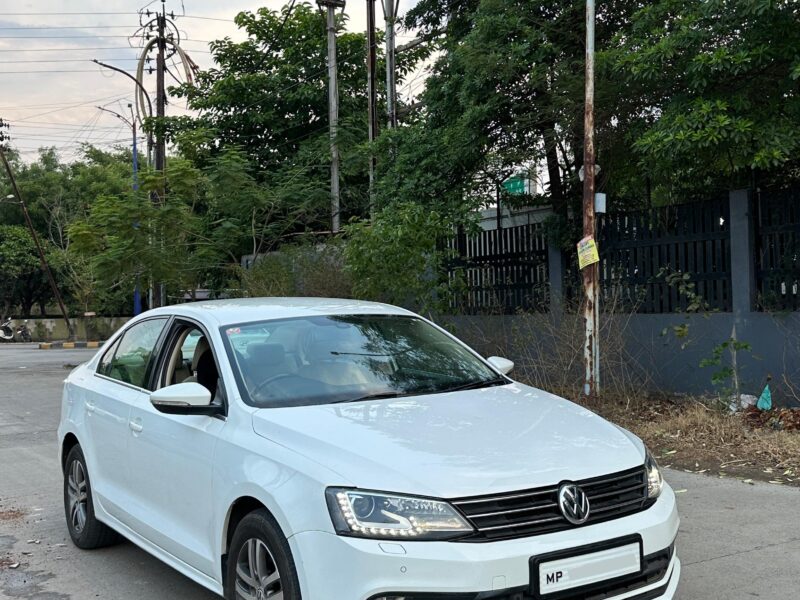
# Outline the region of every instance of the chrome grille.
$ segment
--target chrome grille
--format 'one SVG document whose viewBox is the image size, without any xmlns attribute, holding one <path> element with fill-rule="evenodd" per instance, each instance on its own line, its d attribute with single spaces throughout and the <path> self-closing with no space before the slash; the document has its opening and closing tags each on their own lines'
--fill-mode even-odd
<svg viewBox="0 0 800 600">
<path fill-rule="evenodd" d="M 469 520 L 476 529 L 476 533 L 459 541 L 486 541 L 539 535 L 569 529 L 575 527 L 564 518 L 558 506 L 558 484 L 549 487 L 498 494 L 450 500 Z M 643 466 L 601 477 L 573 482 L 583 488 L 589 498 L 591 510 L 589 519 L 583 526 L 627 516 L 648 508 L 654 502 L 647 499 L 647 483 L 645 470 Z"/>
</svg>

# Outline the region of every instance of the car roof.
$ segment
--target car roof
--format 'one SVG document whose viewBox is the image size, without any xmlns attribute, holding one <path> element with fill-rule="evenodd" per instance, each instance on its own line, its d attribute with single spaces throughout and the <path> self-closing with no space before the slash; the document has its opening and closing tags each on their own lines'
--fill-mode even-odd
<svg viewBox="0 0 800 600">
<path fill-rule="evenodd" d="M 355 314 L 383 314 L 414 315 L 410 311 L 388 304 L 347 299 L 317 298 L 273 298 L 254 298 L 205 301 L 168 306 L 149 311 L 142 316 L 155 316 L 160 314 L 177 315 L 191 317 L 206 322 L 214 322 L 219 326 L 269 320 L 311 316 Z"/>
</svg>

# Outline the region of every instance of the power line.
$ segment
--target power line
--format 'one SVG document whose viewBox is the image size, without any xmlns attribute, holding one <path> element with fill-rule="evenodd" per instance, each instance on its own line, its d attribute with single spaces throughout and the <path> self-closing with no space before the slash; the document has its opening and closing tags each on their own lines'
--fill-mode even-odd
<svg viewBox="0 0 800 600">
<path fill-rule="evenodd" d="M 74 36 L 0 36 L 0 39 L 34 39 L 38 40 L 51 39 L 110 39 L 114 38 L 119 39 L 129 39 L 136 36 L 116 35 L 101 35 Z M 180 41 L 189 41 L 201 43 L 212 43 L 212 40 L 202 40 L 189 38 L 185 38 Z"/>
<path fill-rule="evenodd" d="M 37 59 L 15 60 L 2 60 L 3 64 L 39 63 L 69 63 L 92 62 L 92 59 L 86 58 L 78 58 L 74 59 Z M 122 57 L 110 57 L 103 60 L 124 61 L 138 61 L 138 58 Z"/>
<path fill-rule="evenodd" d="M 104 16 L 111 15 L 122 15 L 135 16 L 139 14 L 136 12 L 43 12 L 27 13 L 22 12 L 18 13 L 0 13 L 0 17 L 13 16 L 89 16 L 100 15 Z"/>
<path fill-rule="evenodd" d="M 44 30 L 77 29 L 129 29 L 133 26 L 123 25 L 97 25 L 75 26 L 23 26 L 4 27 L 0 27 L 0 30 Z"/>
<path fill-rule="evenodd" d="M 93 51 L 116 50 L 133 50 L 137 49 L 129 46 L 117 46 L 113 47 L 94 47 L 50 48 L 27 48 L 21 49 L 17 48 L 11 49 L 0 49 L 0 52 L 20 52 L 24 53 L 31 52 L 64 52 L 77 51 L 82 52 Z M 210 54 L 211 52 L 207 50 L 190 50 L 194 53 L 205 53 Z"/>
<path fill-rule="evenodd" d="M 235 23 L 235 19 L 227 19 L 221 18 L 200 16 L 190 15 L 176 15 L 176 18 L 183 18 L 200 20 L 217 21 L 222 22 Z"/>
<path fill-rule="evenodd" d="M 27 110 L 33 108 L 40 108 L 66 106 L 76 106 L 81 105 L 84 103 L 92 103 L 107 100 L 113 100 L 127 95 L 118 93 L 102 97 L 91 99 L 85 102 L 82 100 L 77 100 L 55 103 L 34 104 L 21 106 L 4 106 L 0 107 L 0 110 Z"/>
<path fill-rule="evenodd" d="M 0 71 L 0 75 L 32 74 L 50 74 L 57 73 L 61 74 L 68 73 L 97 73 L 100 71 L 97 69 L 90 69 L 88 70 L 39 70 L 17 71 Z M 131 74 L 135 74 L 135 72 L 130 72 Z"/>
</svg>

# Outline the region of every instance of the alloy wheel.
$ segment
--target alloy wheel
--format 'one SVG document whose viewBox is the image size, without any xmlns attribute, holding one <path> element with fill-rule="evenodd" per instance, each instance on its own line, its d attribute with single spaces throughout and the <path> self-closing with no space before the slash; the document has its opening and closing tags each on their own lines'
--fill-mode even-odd
<svg viewBox="0 0 800 600">
<path fill-rule="evenodd" d="M 255 538 L 250 538 L 241 548 L 237 559 L 236 572 L 236 600 L 283 600 L 283 588 L 277 564 L 271 552 L 262 540 Z"/>
<path fill-rule="evenodd" d="M 69 513 L 70 522 L 75 533 L 80 534 L 83 530 L 86 524 L 87 517 L 88 491 L 87 479 L 83 465 L 79 460 L 74 460 L 71 465 L 68 477 L 68 491 Z"/>
</svg>

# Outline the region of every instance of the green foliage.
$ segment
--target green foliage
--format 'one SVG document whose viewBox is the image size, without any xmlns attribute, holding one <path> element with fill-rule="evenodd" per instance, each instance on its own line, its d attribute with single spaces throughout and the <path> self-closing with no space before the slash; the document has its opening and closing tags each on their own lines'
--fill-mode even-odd
<svg viewBox="0 0 800 600">
<path fill-rule="evenodd" d="M 195 83 L 173 89 L 199 116 L 169 118 L 163 125 L 184 156 L 204 170 L 210 167 L 235 179 L 231 188 L 224 179 L 214 179 L 215 190 L 225 192 L 212 209 L 219 210 L 220 229 L 239 233 L 235 253 L 242 254 L 270 250 L 276 239 L 285 234 L 329 229 L 330 197 L 326 25 L 324 16 L 308 3 L 299 3 L 287 19 L 286 12 L 261 8 L 254 12 L 241 12 L 236 18 L 237 25 L 247 34 L 247 40 L 238 44 L 226 38 L 211 44 L 217 66 L 199 74 Z M 367 206 L 367 162 L 362 150 L 367 138 L 364 49 L 365 35 L 344 31 L 345 17 L 340 17 L 338 39 L 341 170 L 342 208 L 344 218 L 363 215 Z M 242 206 L 233 194 L 243 190 Z"/>
<path fill-rule="evenodd" d="M 686 300 L 686 307 L 677 311 L 686 314 L 686 321 L 668 328 L 664 328 L 661 333 L 662 337 L 668 335 L 670 328 L 676 339 L 681 342 L 681 351 L 691 345 L 689 315 L 701 314 L 708 319 L 709 313 L 709 305 L 701 294 L 697 292 L 696 285 L 692 280 L 692 274 L 663 268 L 656 276 L 657 280 L 663 278 L 668 285 L 676 289 L 679 297 Z"/>
<path fill-rule="evenodd" d="M 699 364 L 700 368 L 715 367 L 719 368 L 711 375 L 711 380 L 714 385 L 721 385 L 733 380 L 738 381 L 737 361 L 736 357 L 737 353 L 743 351 L 749 352 L 753 349 L 749 343 L 739 341 L 734 338 L 730 338 L 714 347 L 712 351 L 711 357 L 702 360 Z M 729 352 L 731 357 L 731 363 L 724 363 L 724 356 L 725 352 Z"/>
<path fill-rule="evenodd" d="M 447 307 L 449 290 L 440 273 L 448 254 L 440 248 L 439 242 L 453 233 L 453 223 L 446 216 L 417 204 L 409 203 L 395 205 L 379 212 L 372 222 L 354 222 L 346 227 L 347 242 L 344 253 L 346 267 L 352 278 L 355 297 L 373 299 L 406 306 L 412 306 L 423 312 Z"/>
<path fill-rule="evenodd" d="M 254 297 L 267 296 L 301 296 L 347 298 L 352 296 L 352 283 L 343 263 L 343 244 L 340 239 L 322 243 L 309 242 L 296 245 L 285 245 L 278 251 L 264 255 L 249 269 L 241 271 L 242 289 L 246 296 Z"/>
<path fill-rule="evenodd" d="M 604 58 L 613 72 L 627 83 L 630 96 L 635 99 L 634 128 L 630 137 L 642 168 L 663 186 L 685 191 L 711 185 L 723 187 L 744 183 L 750 170 L 769 172 L 786 166 L 800 146 L 796 133 L 800 117 L 800 102 L 797 85 L 800 22 L 796 3 L 761 0 L 661 0 L 645 4 L 632 16 L 630 26 L 619 32 Z"/>
</svg>

